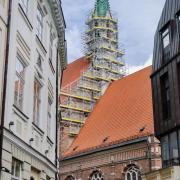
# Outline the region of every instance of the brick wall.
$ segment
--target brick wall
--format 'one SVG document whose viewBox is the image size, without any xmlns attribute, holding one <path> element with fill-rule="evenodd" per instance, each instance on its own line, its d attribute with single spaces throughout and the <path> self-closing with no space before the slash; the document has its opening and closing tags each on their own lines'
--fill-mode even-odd
<svg viewBox="0 0 180 180">
<path fill-rule="evenodd" d="M 60 172 L 61 180 L 63 180 L 69 175 L 73 175 L 76 179 L 87 180 L 92 172 L 95 170 L 98 170 L 102 172 L 104 176 L 104 178 L 109 180 L 113 179 L 122 180 L 124 179 L 124 172 L 127 166 L 131 164 L 135 164 L 140 170 L 142 174 L 150 172 L 150 168 L 152 170 L 161 168 L 160 149 L 159 143 L 154 141 L 152 141 L 148 146 L 147 142 L 142 142 L 131 145 L 126 146 L 112 149 L 101 152 L 90 154 L 92 155 L 87 155 L 82 157 L 70 159 L 71 160 L 62 161 L 61 164 Z"/>
</svg>

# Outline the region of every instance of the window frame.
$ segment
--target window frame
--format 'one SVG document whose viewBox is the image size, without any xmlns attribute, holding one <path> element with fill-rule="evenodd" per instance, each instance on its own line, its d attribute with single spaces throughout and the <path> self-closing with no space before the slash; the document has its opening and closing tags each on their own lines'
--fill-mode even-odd
<svg viewBox="0 0 180 180">
<path fill-rule="evenodd" d="M 36 77 L 34 80 L 34 91 L 33 98 L 34 96 L 33 109 L 33 123 L 36 124 L 39 128 L 40 124 L 40 120 L 41 106 L 41 98 L 42 86 L 38 79 Z M 38 88 L 39 86 L 38 90 L 36 86 L 35 88 L 35 83 L 36 83 L 39 85 Z M 39 91 L 37 94 L 37 90 Z"/>
<path fill-rule="evenodd" d="M 28 8 L 29 0 L 19 0 L 19 3 L 23 10 L 26 15 L 28 14 Z M 26 2 L 25 3 L 25 1 L 26 1 Z"/>
<path fill-rule="evenodd" d="M 178 139 L 177 140 L 178 137 L 177 132 L 173 132 L 169 134 L 169 140 L 170 154 L 170 158 L 172 159 L 174 166 L 176 163 L 179 164 L 179 159 L 178 161 L 179 154 Z M 176 147 L 176 151 L 177 155 L 175 157 L 175 151 L 174 150 Z M 174 134 L 174 138 L 173 136 Z"/>
<path fill-rule="evenodd" d="M 170 45 L 170 29 L 169 26 L 162 31 L 162 41 L 163 41 L 163 49 L 167 48 Z M 167 43 L 167 40 L 168 40 L 168 43 Z M 167 44 L 165 44 L 165 41 Z M 166 40 L 166 41 L 163 40 Z M 168 38 L 168 39 L 167 39 Z"/>
<path fill-rule="evenodd" d="M 53 33 L 52 27 L 51 25 L 50 31 L 49 44 L 49 61 L 50 65 L 53 69 L 54 71 L 53 60 L 53 40 L 54 42 Z"/>
<path fill-rule="evenodd" d="M 170 86 L 169 75 L 167 71 L 166 73 L 164 73 L 160 78 L 161 92 L 161 96 L 162 112 L 162 116 L 163 120 L 170 120 L 172 114 L 171 109 L 171 101 Z"/>
<path fill-rule="evenodd" d="M 22 174 L 22 164 L 24 164 L 20 161 L 14 158 L 12 158 L 11 174 L 11 179 L 14 180 L 21 180 Z M 18 162 L 20 166 L 19 167 L 19 176 L 16 176 L 16 169 L 17 171 L 16 166 Z"/>
<path fill-rule="evenodd" d="M 100 179 L 100 180 L 104 180 L 104 176 L 103 176 L 103 173 L 101 171 L 97 170 L 92 172 L 92 174 L 90 175 L 90 180 L 96 180 L 96 179 L 99 180 Z M 101 178 L 101 179 L 100 178 Z"/>
<path fill-rule="evenodd" d="M 48 109 L 47 113 L 48 111 L 47 116 L 47 136 L 50 137 L 51 137 L 51 127 L 52 113 L 52 107 L 53 101 L 51 97 L 49 95 L 48 97 Z"/>
<path fill-rule="evenodd" d="M 179 159 L 180 153 L 180 139 L 179 141 L 180 134 L 180 130 L 176 130 L 178 131 L 174 131 L 160 138 L 162 149 L 161 147 L 162 160 L 163 168 L 167 168 L 167 167 L 180 165 L 180 157 Z M 171 135 L 174 134 L 175 136 L 176 137 L 172 139 L 176 141 L 176 145 L 177 151 L 176 153 L 178 153 L 177 157 L 174 158 L 172 152 L 173 154 L 172 142 Z M 168 156 L 164 156 L 164 141 L 166 145 L 166 155 Z M 168 158 L 163 158 L 166 157 Z"/>
<path fill-rule="evenodd" d="M 23 111 L 24 97 L 25 81 L 25 76 L 26 66 L 22 59 L 18 54 L 16 57 L 16 63 L 15 74 L 14 89 L 14 105 L 19 109 L 22 111 Z M 17 68 L 18 65 L 22 65 L 23 71 L 22 70 L 23 74 L 20 74 L 22 73 L 17 71 L 19 70 L 16 70 L 20 67 Z M 22 84 L 23 86 L 22 92 L 22 96 L 21 105 L 19 101 L 20 101 L 20 90 Z M 17 94 L 18 94 L 16 98 L 16 77 L 18 81 L 18 90 Z M 16 99 L 17 97 L 17 101 Z"/>
<path fill-rule="evenodd" d="M 130 166 L 126 169 L 125 176 L 125 180 L 134 180 L 133 174 L 135 173 L 135 174 L 136 178 L 135 176 L 136 180 L 141 180 L 138 178 L 141 178 L 141 171 L 140 170 L 136 165 L 132 164 L 133 165 L 128 165 Z"/>
<path fill-rule="evenodd" d="M 40 53 L 37 51 L 37 62 L 36 63 L 38 67 L 41 71 L 42 73 L 43 71 L 43 59 Z"/>
<path fill-rule="evenodd" d="M 69 175 L 64 179 L 67 180 L 75 180 L 75 177 L 73 175 Z"/>
<path fill-rule="evenodd" d="M 164 64 L 169 61 L 170 57 L 170 53 L 171 37 L 171 31 L 170 20 L 162 29 L 160 32 L 162 45 L 163 59 L 162 63 Z M 164 42 L 165 38 L 167 38 L 168 36 L 168 40 L 169 42 L 166 46 Z"/>
<path fill-rule="evenodd" d="M 37 9 L 37 13 L 36 18 L 37 22 L 36 29 L 36 34 L 42 43 L 43 37 L 43 25 L 44 15 L 42 10 L 39 4 L 38 3 Z"/>
</svg>

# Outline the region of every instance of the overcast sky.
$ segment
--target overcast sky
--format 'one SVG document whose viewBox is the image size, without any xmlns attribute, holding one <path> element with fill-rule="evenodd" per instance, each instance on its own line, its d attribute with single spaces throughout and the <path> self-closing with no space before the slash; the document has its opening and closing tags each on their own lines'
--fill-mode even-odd
<svg viewBox="0 0 180 180">
<path fill-rule="evenodd" d="M 131 72 L 148 65 L 152 63 L 153 43 L 154 35 L 165 1 L 166 0 L 109 0 L 110 2 L 112 12 L 114 12 L 118 18 L 119 22 L 119 32 L 120 42 L 126 50 L 125 60 L 129 66 Z M 66 32 L 66 37 L 68 45 L 68 62 L 71 62 L 82 56 L 83 56 L 83 42 L 82 37 L 86 27 L 85 22 L 87 18 L 90 11 L 94 8 L 95 0 L 62 0 L 62 4 L 64 12 L 67 27 Z"/>
</svg>

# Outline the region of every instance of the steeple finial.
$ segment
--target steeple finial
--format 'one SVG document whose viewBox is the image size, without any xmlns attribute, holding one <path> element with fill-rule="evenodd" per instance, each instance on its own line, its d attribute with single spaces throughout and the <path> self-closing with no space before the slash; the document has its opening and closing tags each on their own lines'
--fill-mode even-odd
<svg viewBox="0 0 180 180">
<path fill-rule="evenodd" d="M 96 15 L 102 17 L 106 16 L 108 11 L 110 10 L 109 0 L 96 0 L 95 11 Z"/>
</svg>

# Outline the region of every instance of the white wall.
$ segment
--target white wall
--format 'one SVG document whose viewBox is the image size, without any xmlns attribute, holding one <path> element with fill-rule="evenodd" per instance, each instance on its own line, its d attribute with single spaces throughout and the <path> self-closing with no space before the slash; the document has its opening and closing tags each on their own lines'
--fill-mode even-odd
<svg viewBox="0 0 180 180">
<path fill-rule="evenodd" d="M 7 20 L 8 4 L 8 0 L 4 1 L 6 0 L 0 0 L 0 115 L 1 117 L 2 99 L 3 87 L 4 71 L 5 52 L 6 50 L 6 36 L 7 32 L 6 34 L 7 29 L 6 24 L 7 26 Z"/>
<path fill-rule="evenodd" d="M 49 42 L 50 24 L 52 24 L 55 37 L 53 44 L 53 62 L 55 70 L 56 68 L 56 51 L 58 39 L 57 38 L 57 33 L 54 21 L 51 14 L 51 10 L 49 5 L 47 1 L 39 2 L 39 5 L 43 8 L 41 9 L 47 8 L 44 12 L 43 29 L 43 39 L 41 43 L 39 41 L 36 36 L 36 16 L 38 1 L 34 0 L 29 2 L 28 7 L 28 12 L 26 17 L 17 1 L 19 0 L 14 0 L 12 3 L 12 7 L 10 41 L 9 61 L 7 83 L 8 81 L 7 88 L 6 111 L 5 112 L 5 127 L 9 130 L 9 122 L 15 122 L 10 128 L 14 134 L 20 138 L 26 143 L 30 145 L 44 156 L 46 156 L 53 163 L 55 162 L 55 158 L 56 120 L 55 112 L 56 112 L 55 106 L 56 100 L 56 73 L 53 73 L 49 64 Z M 14 105 L 14 85 L 15 75 L 16 59 L 18 53 L 21 57 L 26 65 L 25 74 L 24 101 L 23 110 L 19 111 Z M 34 79 L 36 75 L 40 80 L 42 84 L 41 98 L 40 119 L 40 124 L 38 128 L 33 124 L 33 103 L 34 83 Z M 51 135 L 47 139 L 47 118 L 48 96 L 48 82 L 51 82 L 52 87 L 53 91 L 53 96 L 51 130 Z M 43 73 L 38 69 L 37 62 L 37 51 L 41 54 L 43 61 Z M 34 138 L 33 142 L 30 143 L 30 138 Z M 38 77 L 38 74 L 42 75 L 42 79 Z M 39 146 L 37 141 L 34 141 L 39 138 Z M 49 150 L 47 154 L 45 154 L 45 150 Z"/>
</svg>

